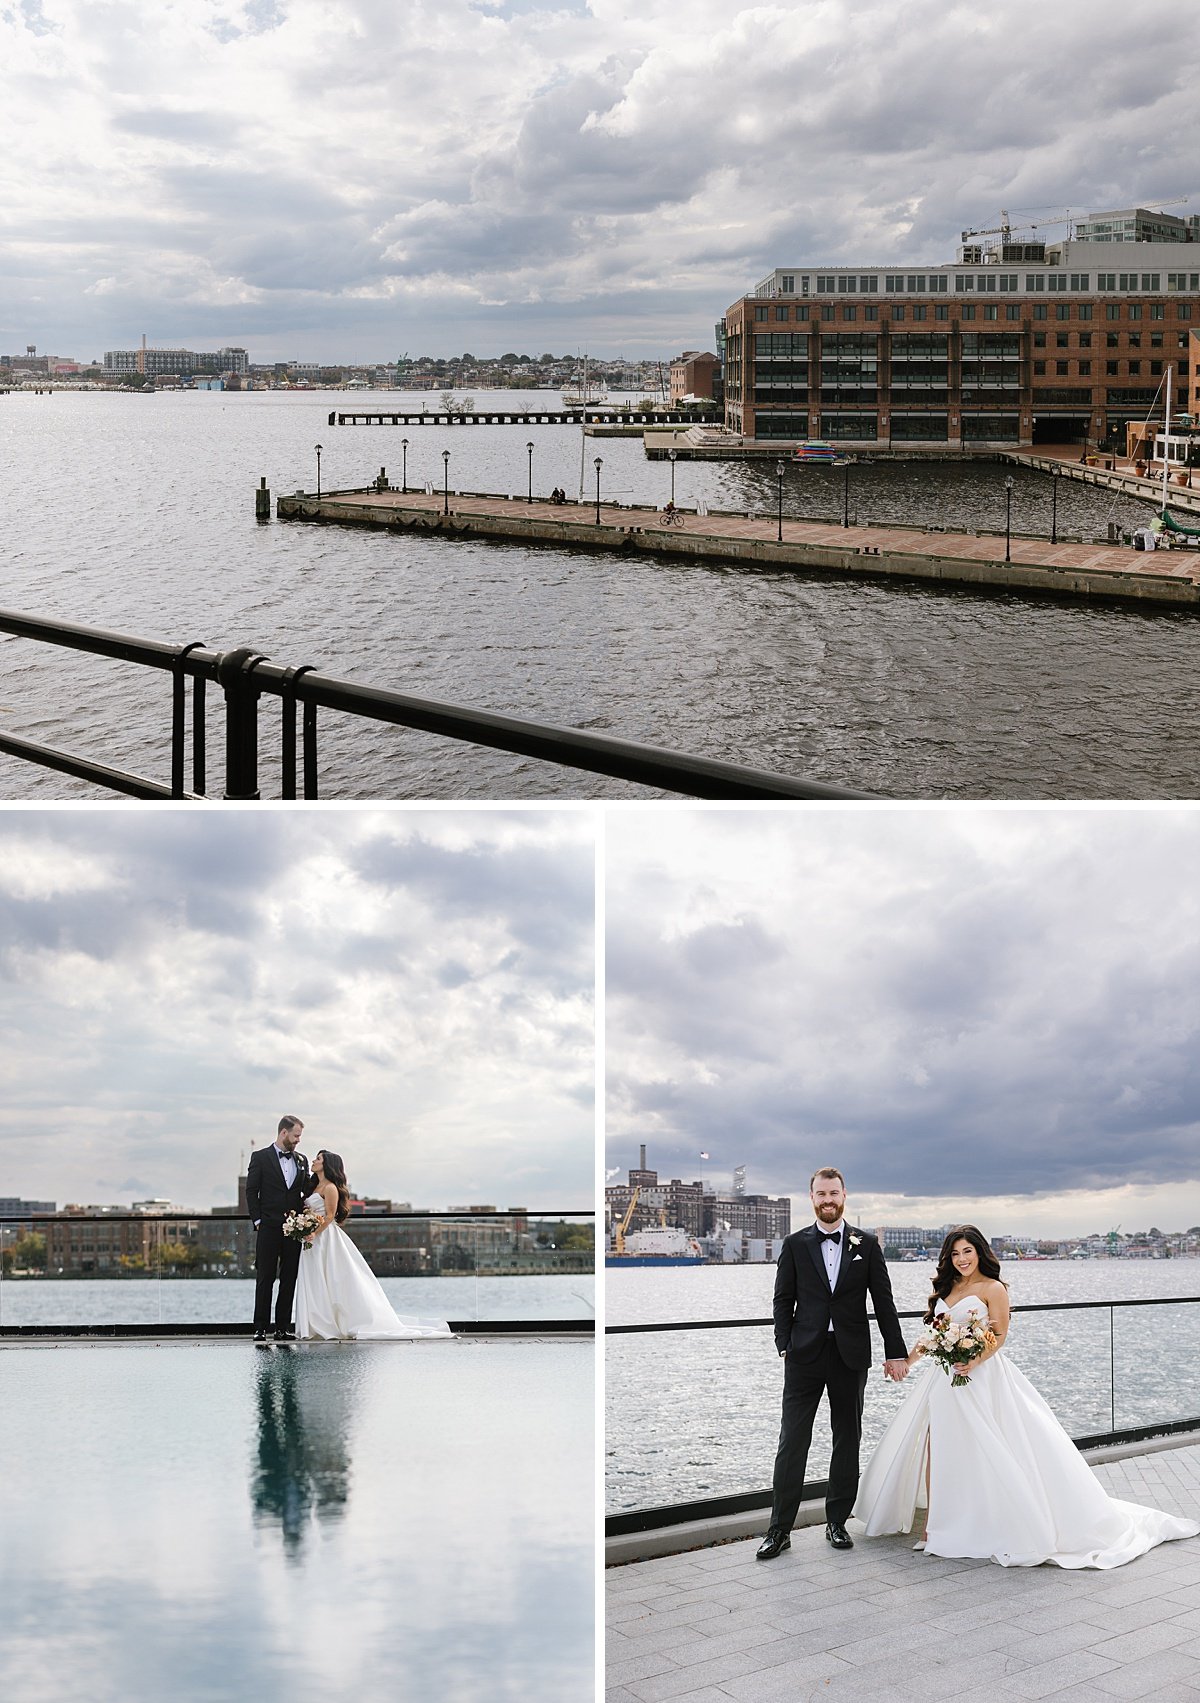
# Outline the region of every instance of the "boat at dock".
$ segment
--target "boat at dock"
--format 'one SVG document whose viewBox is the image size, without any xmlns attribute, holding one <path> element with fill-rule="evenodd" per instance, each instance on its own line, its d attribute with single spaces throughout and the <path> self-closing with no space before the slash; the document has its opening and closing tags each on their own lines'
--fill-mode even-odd
<svg viewBox="0 0 1200 1703">
<path fill-rule="evenodd" d="M 697 1242 L 683 1229 L 671 1226 L 652 1226 L 624 1236 L 621 1246 L 605 1255 L 606 1267 L 677 1267 L 701 1265 L 707 1262 Z"/>
</svg>

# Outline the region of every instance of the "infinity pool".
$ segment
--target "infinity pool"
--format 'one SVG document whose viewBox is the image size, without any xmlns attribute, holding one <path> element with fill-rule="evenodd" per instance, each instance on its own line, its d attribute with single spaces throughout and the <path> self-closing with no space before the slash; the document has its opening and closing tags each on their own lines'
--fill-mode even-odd
<svg viewBox="0 0 1200 1703">
<path fill-rule="evenodd" d="M 254 1348 L 249 1343 L 56 1345 L 0 1348 L 0 1431 L 5 1443 L 0 1502 L 0 1694 L 9 1703 L 169 1699 L 174 1703 L 301 1703 L 355 1696 L 462 1701 L 590 1697 L 594 1683 L 594 1345 L 589 1341 L 459 1341 Z"/>
</svg>

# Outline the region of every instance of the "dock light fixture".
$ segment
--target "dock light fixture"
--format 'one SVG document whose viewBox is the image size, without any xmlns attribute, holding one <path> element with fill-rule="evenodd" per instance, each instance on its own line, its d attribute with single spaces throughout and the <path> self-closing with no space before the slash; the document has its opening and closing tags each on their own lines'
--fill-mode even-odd
<svg viewBox="0 0 1200 1703">
<path fill-rule="evenodd" d="M 407 438 L 402 438 L 402 491 L 405 495 L 407 491 L 407 452 L 409 441 Z"/>
<path fill-rule="evenodd" d="M 777 541 L 782 543 L 783 482 L 786 465 L 781 459 L 776 462 L 777 488 Z"/>
<path fill-rule="evenodd" d="M 448 466 L 451 451 L 443 450 L 442 455 L 444 470 L 444 515 L 448 515 Z"/>
<path fill-rule="evenodd" d="M 532 463 L 534 447 L 534 443 L 531 439 L 526 445 L 528 456 L 528 500 L 532 504 Z"/>
<path fill-rule="evenodd" d="M 850 523 L 849 504 L 851 459 L 847 456 L 844 466 L 843 520 L 843 528 L 848 530 Z"/>
<path fill-rule="evenodd" d="M 594 461 L 596 480 L 595 523 L 598 527 L 600 523 L 600 484 L 601 468 L 603 464 L 603 459 L 597 455 Z"/>
<path fill-rule="evenodd" d="M 319 442 L 315 447 L 317 467 L 316 494 L 319 501 L 321 496 L 321 464 L 322 446 Z"/>
<path fill-rule="evenodd" d="M 1057 544 L 1057 514 L 1058 498 L 1057 489 L 1060 475 L 1056 467 L 1052 473 L 1052 529 L 1051 542 Z"/>
<path fill-rule="evenodd" d="M 1006 552 L 1005 559 L 1006 563 L 1011 562 L 1011 509 L 1013 485 L 1013 480 L 1010 476 L 1005 479 L 1006 503 Z"/>
<path fill-rule="evenodd" d="M 678 451 L 673 447 L 668 453 L 668 457 L 671 465 L 671 478 L 670 499 L 672 506 L 674 506 L 675 496 L 675 465 L 676 464 Z"/>
</svg>

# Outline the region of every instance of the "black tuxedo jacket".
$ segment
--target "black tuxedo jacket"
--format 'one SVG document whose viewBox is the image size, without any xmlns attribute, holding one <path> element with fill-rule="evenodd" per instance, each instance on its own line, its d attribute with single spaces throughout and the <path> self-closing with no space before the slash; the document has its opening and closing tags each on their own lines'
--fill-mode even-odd
<svg viewBox="0 0 1200 1703">
<path fill-rule="evenodd" d="M 871 1342 L 866 1302 L 869 1293 L 888 1359 L 905 1358 L 907 1351 L 898 1319 L 886 1266 L 878 1241 L 863 1229 L 843 1223 L 839 1266 L 832 1290 L 827 1276 L 821 1239 L 815 1224 L 786 1237 L 778 1261 L 773 1305 L 775 1342 L 780 1353 L 786 1351 L 801 1361 L 817 1358 L 823 1350 L 831 1322 L 839 1353 L 847 1366 L 864 1371 L 871 1365 Z"/>
<path fill-rule="evenodd" d="M 252 1152 L 248 1166 L 246 1194 L 248 1210 L 252 1221 L 281 1225 L 288 1213 L 299 1210 L 306 1196 L 311 1190 L 313 1181 L 306 1157 L 298 1151 L 293 1154 L 296 1164 L 296 1178 L 291 1190 L 287 1187 L 277 1151 L 274 1143 Z"/>
</svg>

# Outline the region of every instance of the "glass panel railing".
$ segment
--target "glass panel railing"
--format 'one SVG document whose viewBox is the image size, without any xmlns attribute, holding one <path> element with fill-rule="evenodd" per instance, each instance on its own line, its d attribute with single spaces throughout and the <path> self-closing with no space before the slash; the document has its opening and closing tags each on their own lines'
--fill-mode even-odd
<svg viewBox="0 0 1200 1703">
<path fill-rule="evenodd" d="M 250 1220 L 232 1215 L 199 1216 L 116 1214 L 94 1219 L 60 1216 L 38 1224 L 43 1263 L 34 1263 L 15 1226 L 0 1222 L 0 1330 L 33 1327 L 250 1325 L 255 1305 L 255 1236 Z M 594 1319 L 596 1309 L 593 1213 L 577 1209 L 544 1213 L 352 1214 L 343 1227 L 378 1278 L 396 1313 L 476 1322 Z"/>
<path fill-rule="evenodd" d="M 610 1326 L 606 1339 L 606 1508 L 611 1516 L 729 1498 L 766 1499 L 778 1435 L 783 1374 L 769 1321 L 759 1318 Z M 1071 1437 L 1092 1442 L 1200 1425 L 1200 1296 L 1132 1301 L 1015 1306 L 1005 1353 L 1041 1393 Z M 877 1356 L 867 1387 L 863 1427 L 863 1459 L 868 1457 L 909 1387 L 885 1382 Z M 817 1420 L 806 1473 L 812 1485 L 825 1478 L 829 1457 L 829 1426 Z M 905 1334 L 911 1342 L 921 1315 L 901 1313 Z"/>
</svg>

